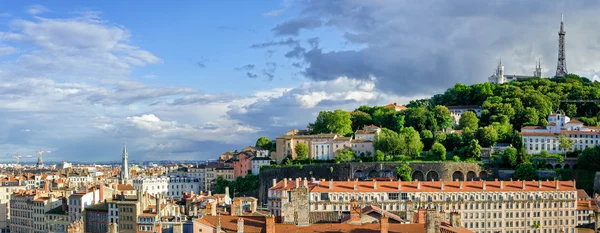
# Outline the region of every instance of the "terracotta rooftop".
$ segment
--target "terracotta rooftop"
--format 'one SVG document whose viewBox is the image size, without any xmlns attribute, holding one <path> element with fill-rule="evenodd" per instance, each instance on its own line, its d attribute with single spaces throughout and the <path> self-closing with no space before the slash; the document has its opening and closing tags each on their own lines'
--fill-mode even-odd
<svg viewBox="0 0 600 233">
<path fill-rule="evenodd" d="M 568 123 L 576 124 L 584 124 L 582 122 L 574 119 L 571 120 L 567 123 L 570 124 Z"/>
<path fill-rule="evenodd" d="M 275 233 L 307 233 L 311 232 L 324 233 L 350 232 L 371 233 L 380 233 L 380 224 L 376 223 L 356 225 L 341 223 L 313 224 L 308 226 L 298 226 L 291 224 L 283 224 L 275 223 Z M 239 218 L 244 218 L 244 233 L 261 233 L 266 232 L 266 226 L 265 217 L 261 216 L 245 216 L 241 217 L 231 216 L 220 216 L 221 229 L 225 232 L 237 232 L 237 222 Z M 389 233 L 425 233 L 426 229 L 424 223 L 418 224 L 397 224 L 389 223 Z M 196 220 L 196 222 L 215 228 L 219 220 L 219 216 L 205 216 Z M 452 227 L 446 222 L 442 222 L 441 225 L 442 232 L 469 233 L 473 232 L 463 227 L 458 229 Z"/>
<path fill-rule="evenodd" d="M 309 192 L 399 192 L 398 184 L 401 184 L 401 192 L 487 192 L 510 191 L 516 192 L 525 191 L 556 191 L 555 181 L 542 181 L 542 187 L 538 188 L 539 181 L 503 181 L 503 187 L 500 188 L 501 181 L 486 181 L 486 190 L 483 189 L 483 181 L 450 181 L 444 181 L 444 190 L 441 189 L 441 181 L 413 181 L 409 182 L 401 181 L 377 181 L 377 189 L 374 189 L 374 181 L 333 181 L 333 187 L 329 190 L 329 181 L 322 181 L 313 183 L 307 180 Z M 283 187 L 284 180 L 278 182 L 275 186 L 270 188 L 270 190 L 288 190 L 295 189 L 295 180 L 288 180 L 286 187 Z M 564 191 L 576 191 L 573 181 L 557 181 L 559 184 L 559 190 Z M 355 183 L 358 183 L 356 191 L 354 188 Z M 524 191 L 522 187 L 524 182 L 526 186 Z M 302 186 L 302 180 L 298 183 Z M 463 186 L 461 190 L 460 186 L 461 182 Z M 418 187 L 420 183 L 420 190 Z"/>
<path fill-rule="evenodd" d="M 119 184 L 117 187 L 118 190 L 121 191 L 133 191 L 135 190 L 132 185 L 128 184 Z"/>
<path fill-rule="evenodd" d="M 520 134 L 523 136 L 556 136 L 557 134 L 550 132 L 521 132 Z"/>
<path fill-rule="evenodd" d="M 378 132 L 375 130 L 358 130 L 357 129 L 356 134 L 375 134 Z"/>
</svg>

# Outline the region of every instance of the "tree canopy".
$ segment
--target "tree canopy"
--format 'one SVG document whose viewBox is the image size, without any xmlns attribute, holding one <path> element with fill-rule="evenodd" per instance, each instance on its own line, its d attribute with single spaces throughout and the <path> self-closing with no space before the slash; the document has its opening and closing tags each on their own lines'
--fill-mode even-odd
<svg viewBox="0 0 600 233">
<path fill-rule="evenodd" d="M 342 149 L 339 149 L 337 154 L 335 157 L 335 161 L 339 163 L 340 162 L 348 162 L 354 159 L 355 154 L 354 153 L 351 148 L 347 147 L 346 147 Z"/>
<path fill-rule="evenodd" d="M 255 145 L 256 147 L 261 148 L 267 150 L 273 150 L 272 142 L 271 140 L 264 136 L 258 138 Z"/>
<path fill-rule="evenodd" d="M 296 153 L 296 159 L 301 160 L 307 159 L 307 158 L 309 151 L 308 145 L 304 143 L 297 143 L 294 148 L 294 149 Z"/>
<path fill-rule="evenodd" d="M 396 168 L 396 177 L 403 181 L 411 181 L 412 179 L 411 175 L 412 171 L 412 168 L 410 167 L 408 163 L 404 163 L 397 167 Z"/>
<path fill-rule="evenodd" d="M 588 170 L 593 171 L 600 171 L 600 146 L 593 146 L 595 147 L 590 147 L 586 148 L 578 158 L 577 163 L 580 169 Z"/>
<path fill-rule="evenodd" d="M 446 149 L 441 143 L 437 143 L 437 141 L 428 152 L 431 157 L 442 161 L 446 160 Z"/>
<path fill-rule="evenodd" d="M 528 162 L 520 164 L 519 164 L 515 170 L 514 174 L 513 174 L 512 178 L 516 180 L 534 180 L 539 179 L 538 176 L 537 171 L 534 167 L 532 163 Z"/>
<path fill-rule="evenodd" d="M 312 126 L 312 134 L 329 133 L 336 133 L 347 136 L 352 134 L 352 124 L 351 115 L 347 112 L 343 110 L 339 109 L 332 112 L 330 111 L 321 111 L 318 116 L 316 120 Z"/>
<path fill-rule="evenodd" d="M 459 129 L 466 129 L 464 128 L 476 129 L 478 126 L 479 119 L 478 119 L 476 114 L 474 112 L 470 111 L 467 111 L 462 114 L 460 119 L 459 120 Z"/>
</svg>

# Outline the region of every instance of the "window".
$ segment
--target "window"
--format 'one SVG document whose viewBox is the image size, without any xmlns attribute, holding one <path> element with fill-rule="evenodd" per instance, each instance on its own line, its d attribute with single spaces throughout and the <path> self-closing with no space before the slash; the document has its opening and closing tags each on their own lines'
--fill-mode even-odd
<svg viewBox="0 0 600 233">
<path fill-rule="evenodd" d="M 399 193 L 388 193 L 388 199 L 391 200 L 399 200 Z"/>
</svg>

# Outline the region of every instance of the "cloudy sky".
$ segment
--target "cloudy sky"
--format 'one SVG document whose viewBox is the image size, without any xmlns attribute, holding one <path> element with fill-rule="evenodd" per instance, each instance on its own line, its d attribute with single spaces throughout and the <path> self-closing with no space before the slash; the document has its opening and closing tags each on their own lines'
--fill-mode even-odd
<svg viewBox="0 0 600 233">
<path fill-rule="evenodd" d="M 441 92 L 457 83 L 478 83 L 486 81 L 501 57 L 507 73 L 532 74 L 537 59 L 541 59 L 544 75 L 551 76 L 555 71 L 557 55 L 557 34 L 561 13 L 565 14 L 568 71 L 592 78 L 600 72 L 599 1 L 514 1 L 510 0 L 488 1 L 365 1 L 361 0 L 331 1 L 285 1 L 162 1 L 103 1 L 97 2 L 67 1 L 53 2 L 13 1 L 0 3 L 0 161 L 10 162 L 13 153 L 32 154 L 38 149 L 52 150 L 45 160 L 107 161 L 119 159 L 122 145 L 126 141 L 131 159 L 140 160 L 215 158 L 219 153 L 253 144 L 258 136 L 274 137 L 291 128 L 303 128 L 322 110 L 342 109 L 351 110 L 361 105 L 400 103 Z"/>
</svg>

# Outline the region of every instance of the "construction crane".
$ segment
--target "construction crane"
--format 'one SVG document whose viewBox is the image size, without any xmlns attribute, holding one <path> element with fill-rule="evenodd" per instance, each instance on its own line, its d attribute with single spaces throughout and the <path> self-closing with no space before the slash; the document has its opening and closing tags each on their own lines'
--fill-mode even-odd
<svg viewBox="0 0 600 233">
<path fill-rule="evenodd" d="M 38 160 L 36 164 L 36 167 L 39 168 L 43 168 L 43 164 L 42 155 L 45 153 L 51 153 L 51 151 L 49 150 L 39 150 L 35 152 L 38 154 L 39 154 Z"/>
<path fill-rule="evenodd" d="M 30 155 L 19 155 L 17 152 L 16 155 L 10 157 L 17 159 L 16 160 L 15 168 L 16 167 L 20 166 L 19 165 L 20 158 L 31 158 L 34 156 Z"/>
</svg>

